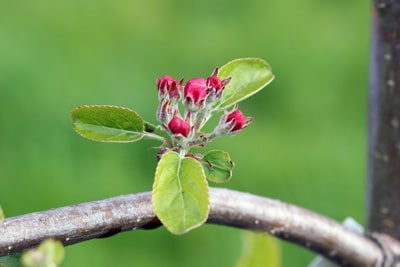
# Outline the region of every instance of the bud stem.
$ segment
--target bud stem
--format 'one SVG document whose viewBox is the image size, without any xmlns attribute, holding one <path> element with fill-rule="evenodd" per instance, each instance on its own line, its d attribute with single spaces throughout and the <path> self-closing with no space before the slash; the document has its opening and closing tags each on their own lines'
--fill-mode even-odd
<svg viewBox="0 0 400 267">
<path fill-rule="evenodd" d="M 149 132 L 145 132 L 143 135 L 144 137 L 160 141 L 164 143 L 169 143 L 171 142 L 167 139 L 163 137 L 153 133 Z"/>
</svg>

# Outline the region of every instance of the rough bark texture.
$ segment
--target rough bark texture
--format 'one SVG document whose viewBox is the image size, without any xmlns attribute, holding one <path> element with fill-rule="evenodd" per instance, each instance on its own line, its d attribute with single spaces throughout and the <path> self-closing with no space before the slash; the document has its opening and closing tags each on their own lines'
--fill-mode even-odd
<svg viewBox="0 0 400 267">
<path fill-rule="evenodd" d="M 367 198 L 367 228 L 371 231 L 382 232 L 400 240 L 400 113 L 400 1 L 383 1 L 373 0 L 371 48 L 369 111 L 368 181 Z"/>
<path fill-rule="evenodd" d="M 353 233 L 334 221 L 312 212 L 283 202 L 253 195 L 225 189 L 210 188 L 210 209 L 208 223 L 212 223 L 237 227 L 243 229 L 255 230 L 268 232 L 278 237 L 298 244 L 321 254 L 344 266 L 362 267 L 383 266 L 384 256 L 380 245 L 363 236 Z M 156 227 L 161 225 L 153 212 L 150 192 L 128 195 L 40 212 L 5 219 L 0 224 L 0 256 L 18 252 L 39 244 L 43 240 L 50 237 L 58 239 L 66 245 L 75 243 L 98 237 L 106 237 L 122 231 Z M 384 241 L 384 245 L 388 242 Z"/>
</svg>

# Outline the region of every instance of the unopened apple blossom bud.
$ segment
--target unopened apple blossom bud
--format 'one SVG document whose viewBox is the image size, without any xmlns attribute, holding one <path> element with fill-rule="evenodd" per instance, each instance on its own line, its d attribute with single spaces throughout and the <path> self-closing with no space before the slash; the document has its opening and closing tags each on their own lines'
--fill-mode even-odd
<svg viewBox="0 0 400 267">
<path fill-rule="evenodd" d="M 173 78 L 167 75 L 166 75 L 161 78 L 157 78 L 157 86 L 159 98 L 160 99 L 167 94 L 171 100 L 173 98 L 179 99 L 181 97 L 182 91 L 182 85 L 183 79 L 178 82 Z"/>
<path fill-rule="evenodd" d="M 214 102 L 222 97 L 222 93 L 225 87 L 229 82 L 231 79 L 231 77 L 221 80 L 218 76 L 219 69 L 217 67 L 209 78 L 208 76 L 207 83 L 208 92 L 208 96 L 207 103 Z"/>
<path fill-rule="evenodd" d="M 207 80 L 207 84 L 209 88 L 214 90 L 217 91 L 218 91 L 224 88 L 224 85 L 223 85 L 221 80 L 215 75 L 211 75 Z"/>
<path fill-rule="evenodd" d="M 184 88 L 184 104 L 188 110 L 192 111 L 196 111 L 203 107 L 204 105 L 205 100 L 207 96 L 207 81 L 203 78 L 193 78 L 187 82 Z"/>
<path fill-rule="evenodd" d="M 168 127 L 168 128 L 172 134 L 176 135 L 180 134 L 185 137 L 187 137 L 190 131 L 190 124 L 184 120 L 179 117 L 175 117 L 169 122 Z"/>
<path fill-rule="evenodd" d="M 231 124 L 231 132 L 235 132 L 239 130 L 244 129 L 252 119 L 250 118 L 246 118 L 240 110 L 235 110 L 228 114 L 228 115 L 225 122 Z M 251 119 L 250 121 L 248 120 Z"/>
<path fill-rule="evenodd" d="M 230 135 L 234 134 L 239 131 L 245 128 L 251 123 L 253 119 L 249 117 L 245 117 L 241 111 L 236 109 L 237 107 L 236 105 L 234 109 L 234 110 L 227 114 L 224 114 L 221 118 L 218 125 L 215 129 L 213 133 L 213 134 L 217 136 L 220 135 L 226 135 L 224 134 Z"/>
</svg>

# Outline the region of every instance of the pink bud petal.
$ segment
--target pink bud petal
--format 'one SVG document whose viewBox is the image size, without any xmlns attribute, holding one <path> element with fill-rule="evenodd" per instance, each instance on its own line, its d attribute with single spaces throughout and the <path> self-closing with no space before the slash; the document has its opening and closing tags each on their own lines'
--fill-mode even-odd
<svg viewBox="0 0 400 267">
<path fill-rule="evenodd" d="M 182 119 L 178 117 L 174 117 L 169 123 L 168 125 L 168 129 L 175 135 L 180 134 L 186 137 L 188 136 L 190 129 L 190 124 Z"/>
<path fill-rule="evenodd" d="M 222 82 L 216 75 L 211 75 L 207 80 L 207 84 L 208 86 L 216 91 L 218 91 L 224 88 L 224 86 Z"/>
<path fill-rule="evenodd" d="M 186 83 L 184 90 L 184 98 L 186 103 L 198 105 L 202 105 L 207 95 L 207 82 L 205 79 L 201 78 L 193 78 Z"/>
<path fill-rule="evenodd" d="M 168 93 L 169 97 L 172 98 L 180 98 L 181 92 L 181 82 L 179 83 L 173 78 L 167 75 L 166 75 L 161 78 L 157 78 L 157 88 L 160 96 L 161 96 Z"/>
<path fill-rule="evenodd" d="M 234 132 L 242 129 L 246 127 L 247 126 L 247 122 L 246 118 L 240 110 L 236 110 L 228 114 L 226 121 L 227 123 L 231 122 L 233 125 L 233 127 L 231 131 Z"/>
</svg>

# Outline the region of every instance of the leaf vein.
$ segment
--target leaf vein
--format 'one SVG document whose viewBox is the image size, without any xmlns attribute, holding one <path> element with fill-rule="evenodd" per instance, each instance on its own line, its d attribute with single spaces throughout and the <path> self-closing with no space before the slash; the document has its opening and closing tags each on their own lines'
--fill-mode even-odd
<svg viewBox="0 0 400 267">
<path fill-rule="evenodd" d="M 184 199 L 183 194 L 183 189 L 181 181 L 181 168 L 183 159 L 179 155 L 179 159 L 177 171 L 177 178 L 179 190 L 179 195 L 182 203 L 183 211 L 183 224 L 186 229 L 186 208 Z"/>
</svg>

